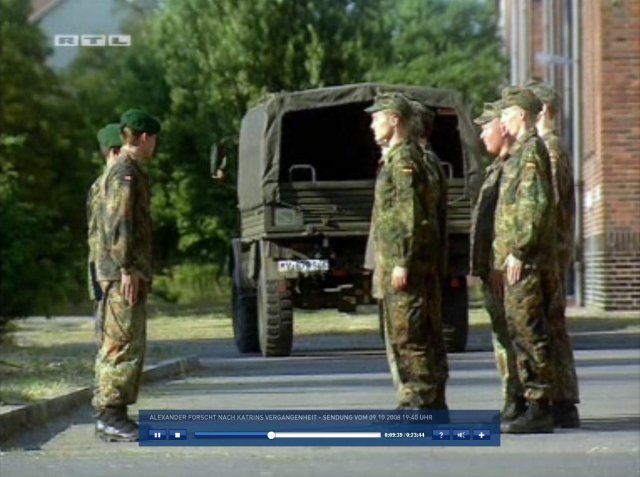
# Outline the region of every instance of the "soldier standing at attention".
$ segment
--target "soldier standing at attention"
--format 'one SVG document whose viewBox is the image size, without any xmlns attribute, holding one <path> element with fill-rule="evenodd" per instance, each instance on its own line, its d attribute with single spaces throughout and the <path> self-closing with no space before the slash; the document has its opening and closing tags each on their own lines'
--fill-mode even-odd
<svg viewBox="0 0 640 477">
<path fill-rule="evenodd" d="M 551 433 L 554 427 L 550 404 L 553 378 L 550 357 L 547 310 L 544 289 L 545 273 L 556 269 L 554 245 L 556 225 L 549 158 L 545 147 L 535 130 L 535 119 L 542 108 L 540 101 L 527 88 L 509 87 L 502 92 L 503 106 L 501 120 L 513 144 L 510 148 L 508 161 L 504 164 L 494 224 L 493 267 L 505 273 L 504 299 L 506 320 L 515 351 L 519 376 L 528 406 L 526 412 L 512 421 L 501 423 L 501 431 L 507 433 Z"/>
<path fill-rule="evenodd" d="M 381 293 L 387 345 L 387 354 L 399 401 L 399 408 L 414 409 L 447 409 L 444 394 L 448 373 L 441 322 L 441 301 L 438 271 L 439 240 L 436 205 L 428 203 L 429 175 L 419 147 L 410 137 L 410 124 L 413 113 L 409 100 L 400 93 L 378 94 L 374 103 L 366 112 L 372 113 L 372 128 L 376 142 L 383 147 L 388 147 L 376 180 L 374 209 L 375 223 L 373 228 L 376 256 L 375 265 Z"/>
<path fill-rule="evenodd" d="M 506 132 L 501 125 L 500 120 L 502 106 L 500 100 L 492 103 L 485 103 L 483 113 L 473 121 L 483 128 L 480 137 L 488 154 L 495 158 L 492 164 L 487 167 L 485 177 L 472 216 L 471 229 L 470 274 L 481 278 L 482 283 L 485 307 L 491 319 L 492 331 L 492 340 L 497 367 L 502 383 L 502 394 L 504 402 L 501 417 L 502 422 L 513 421 L 527 409 L 522 386 L 518 377 L 515 352 L 508 330 L 504 307 L 504 277 L 501 269 L 494 268 L 492 249 L 495 213 L 499 192 L 503 166 L 507 159 L 511 143 L 506 139 Z"/>
<path fill-rule="evenodd" d="M 99 204 L 99 190 L 102 173 L 90 186 L 87 196 L 87 204 L 88 248 L 89 248 L 88 265 L 88 287 L 90 299 L 95 302 L 96 306 L 94 312 L 96 323 L 96 336 L 99 344 L 101 341 L 101 317 L 99 307 L 102 297 L 102 292 L 97 279 L 95 263 L 96 251 L 99 239 L 97 223 L 97 216 Z M 105 158 L 106 162 L 105 168 L 109 166 L 118 156 L 122 143 L 120 135 L 120 125 L 117 123 L 111 123 L 99 130 L 97 134 L 101 154 Z"/>
<path fill-rule="evenodd" d="M 557 223 L 557 236 L 556 245 L 558 273 L 546 287 L 553 294 L 548 301 L 550 307 L 549 316 L 549 329 L 551 344 L 551 350 L 555 377 L 553 401 L 553 410 L 555 426 L 563 428 L 576 428 L 581 425 L 576 405 L 579 401 L 579 393 L 572 346 L 567 330 L 566 313 L 566 281 L 568 272 L 572 262 L 575 221 L 575 197 L 572 165 L 569 156 L 556 131 L 555 119 L 559 104 L 559 95 L 549 86 L 539 81 L 529 81 L 526 86 L 543 104 L 543 108 L 538 116 L 536 127 L 538 134 L 546 146 L 550 159 L 553 179 L 554 201 Z"/>
<path fill-rule="evenodd" d="M 151 241 L 150 188 L 148 176 L 142 164 L 153 157 L 160 125 L 157 120 L 142 110 L 132 109 L 124 113 L 120 119 L 123 144 L 120 155 L 107 169 L 100 184 L 100 204 L 97 222 L 100 237 L 96 259 L 97 277 L 103 291 L 103 341 L 96 360 L 95 372 L 98 392 L 94 397 L 93 404 L 98 414 L 96 429 L 100 437 L 107 441 L 134 441 L 138 439 L 138 425 L 128 417 L 127 406 L 136 402 L 144 359 L 146 335 L 146 301 L 152 277 L 151 260 Z"/>
</svg>

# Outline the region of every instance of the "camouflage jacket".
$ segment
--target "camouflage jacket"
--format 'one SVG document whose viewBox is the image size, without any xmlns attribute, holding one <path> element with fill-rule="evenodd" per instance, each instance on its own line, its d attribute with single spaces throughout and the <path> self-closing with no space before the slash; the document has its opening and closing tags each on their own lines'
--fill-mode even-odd
<svg viewBox="0 0 640 477">
<path fill-rule="evenodd" d="M 100 183 L 100 203 L 98 219 L 99 238 L 96 261 L 98 281 L 120 280 L 121 270 L 140 272 L 150 282 L 152 274 L 151 255 L 152 226 L 150 211 L 150 185 L 148 176 L 137 161 L 125 155 L 120 155 L 107 169 Z"/>
<path fill-rule="evenodd" d="M 448 185 L 447 180 L 438 157 L 428 144 L 424 150 L 424 158 L 429 175 L 429 185 L 427 189 L 427 202 L 437 204 L 436 210 L 438 226 L 439 244 L 439 252 L 438 271 L 441 277 L 446 274 L 447 268 L 448 234 L 447 221 L 448 199 Z"/>
<path fill-rule="evenodd" d="M 493 265 L 492 260 L 492 248 L 495 214 L 504 163 L 504 158 L 498 157 L 486 168 L 485 178 L 480 190 L 479 195 L 472 214 L 470 240 L 470 275 L 485 277 L 491 270 Z"/>
<path fill-rule="evenodd" d="M 437 265 L 439 242 L 437 215 L 437 204 L 429 203 L 427 189 L 430 183 L 429 173 L 419 147 L 415 142 L 402 141 L 391 148 L 386 155 L 384 163 L 379 172 L 376 180 L 374 209 L 375 223 L 373 228 L 376 253 L 376 268 L 382 276 L 391 271 L 394 266 L 410 268 L 416 263 Z"/>
<path fill-rule="evenodd" d="M 497 201 L 494 225 L 494 239 L 493 243 L 494 269 L 503 270 L 507 256 L 511 254 L 516 258 L 524 262 L 526 266 L 534 268 L 547 268 L 555 266 L 555 234 L 556 222 L 553 201 L 552 183 L 550 163 L 546 149 L 542 141 L 536 134 L 534 129 L 529 129 L 514 145 L 509 152 L 510 156 L 503 167 L 499 196 Z"/>
<path fill-rule="evenodd" d="M 98 285 L 97 280 L 95 264 L 96 251 L 98 247 L 99 238 L 97 216 L 100 202 L 99 191 L 101 176 L 92 183 L 89 189 L 86 202 L 87 214 L 87 225 L 88 259 L 88 289 L 90 300 L 99 300 L 101 296 L 101 290 Z"/>
<path fill-rule="evenodd" d="M 566 269 L 570 264 L 573 254 L 575 219 L 575 195 L 572 165 L 568 154 L 554 130 L 542 136 L 550 158 L 552 173 L 557 225 L 557 251 L 560 266 Z"/>
</svg>

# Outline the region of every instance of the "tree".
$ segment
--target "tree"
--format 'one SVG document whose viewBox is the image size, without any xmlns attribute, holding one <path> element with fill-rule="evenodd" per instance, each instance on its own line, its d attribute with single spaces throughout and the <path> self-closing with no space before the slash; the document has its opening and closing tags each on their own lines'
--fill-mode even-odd
<svg viewBox="0 0 640 477">
<path fill-rule="evenodd" d="M 226 258 L 237 218 L 234 187 L 222 187 L 212 181 L 209 175 L 207 158 L 211 144 L 238 134 L 240 120 L 250 104 L 270 92 L 286 89 L 294 90 L 363 80 L 366 72 L 380 56 L 370 52 L 378 48 L 385 50 L 384 36 L 377 33 L 383 28 L 377 8 L 381 0 L 343 0 L 328 2 L 269 0 L 242 2 L 231 0 L 168 0 L 160 11 L 146 23 L 136 25 L 134 46 L 143 35 L 150 71 L 124 69 L 125 58 L 114 61 L 114 68 L 131 76 L 133 71 L 139 83 L 129 82 L 130 90 L 136 91 L 145 83 L 147 92 L 152 89 L 146 77 L 166 85 L 166 96 L 157 96 L 142 104 L 163 118 L 162 145 L 154 168 L 154 219 L 160 230 L 156 235 L 162 245 L 161 255 L 164 266 L 186 260 L 222 263 Z M 125 89 L 121 80 L 116 80 L 117 90 Z M 117 101 L 118 108 L 125 107 L 121 96 Z"/>
<path fill-rule="evenodd" d="M 61 309 L 72 296 L 85 288 L 85 274 L 82 261 L 83 243 L 76 238 L 83 235 L 85 210 L 84 203 L 89 170 L 88 162 L 82 154 L 86 147 L 82 118 L 54 74 L 44 63 L 48 51 L 44 37 L 37 27 L 27 21 L 29 3 L 18 0 L 2 0 L 2 32 L 0 108 L 0 221 L 2 228 L 0 239 L 0 319 L 3 323 L 10 318 L 36 313 L 50 314 Z"/>
<path fill-rule="evenodd" d="M 497 25 L 497 15 L 491 2 L 481 2 L 474 0 L 392 0 L 387 7 L 393 26 L 390 42 L 392 49 L 390 61 L 381 67 L 373 70 L 369 75 L 370 79 L 393 83 L 414 84 L 455 89 L 463 92 L 478 109 L 484 102 L 495 99 L 506 76 L 506 62 L 502 54 Z"/>
</svg>

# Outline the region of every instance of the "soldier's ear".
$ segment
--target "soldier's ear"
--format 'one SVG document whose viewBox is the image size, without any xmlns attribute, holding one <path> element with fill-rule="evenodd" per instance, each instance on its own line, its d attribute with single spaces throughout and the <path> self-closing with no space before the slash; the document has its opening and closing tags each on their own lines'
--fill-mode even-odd
<svg viewBox="0 0 640 477">
<path fill-rule="evenodd" d="M 505 125 L 504 123 L 500 122 L 499 125 L 498 125 L 501 137 L 505 137 L 508 136 L 508 130 Z"/>
</svg>

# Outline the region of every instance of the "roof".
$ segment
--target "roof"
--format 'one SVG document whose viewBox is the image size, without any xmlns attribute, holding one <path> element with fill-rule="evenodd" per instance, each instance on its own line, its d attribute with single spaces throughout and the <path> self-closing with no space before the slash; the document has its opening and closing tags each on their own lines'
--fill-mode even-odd
<svg viewBox="0 0 640 477">
<path fill-rule="evenodd" d="M 29 17 L 29 21 L 33 23 L 39 21 L 45 16 L 52 10 L 65 1 L 66 0 L 31 0 L 31 13 Z"/>
</svg>

